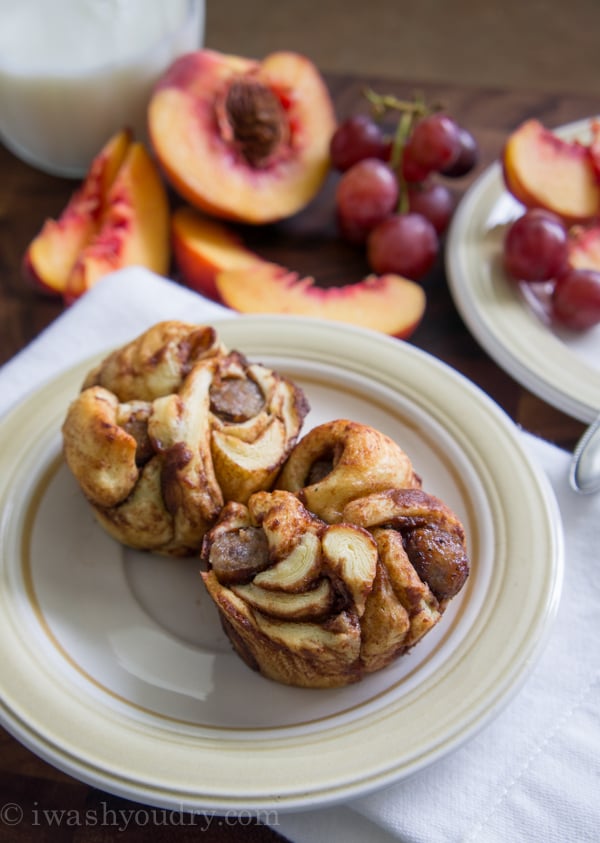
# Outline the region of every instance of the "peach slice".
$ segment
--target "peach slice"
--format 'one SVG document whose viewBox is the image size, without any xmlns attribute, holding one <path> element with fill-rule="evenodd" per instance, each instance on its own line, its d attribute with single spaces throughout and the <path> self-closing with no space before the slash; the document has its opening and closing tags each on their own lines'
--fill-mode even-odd
<svg viewBox="0 0 600 843">
<path fill-rule="evenodd" d="M 568 262 L 571 267 L 579 269 L 592 269 L 600 272 L 600 225 L 595 225 L 590 227 L 578 226 L 573 226 L 569 232 L 568 245 Z"/>
<path fill-rule="evenodd" d="M 273 263 L 262 261 L 243 269 L 224 270 L 216 275 L 216 287 L 224 304 L 242 313 L 291 314 L 335 320 L 369 328 L 401 338 L 408 338 L 419 325 L 425 310 L 426 302 L 424 289 L 417 283 L 396 275 L 369 276 L 360 282 L 339 287 L 319 288 L 311 277 L 299 279 L 299 275 Z"/>
<path fill-rule="evenodd" d="M 260 62 L 205 49 L 184 55 L 175 61 L 156 85 L 148 109 L 149 136 L 159 163 L 175 190 L 193 206 L 221 218 L 256 224 L 287 218 L 304 208 L 318 192 L 329 170 L 329 143 L 336 125 L 333 105 L 325 83 L 314 65 L 308 58 L 292 52 L 274 52 Z"/>
<path fill-rule="evenodd" d="M 69 301 L 76 299 L 97 283 L 104 275 L 126 266 L 141 265 L 163 276 L 169 269 L 169 208 L 165 188 L 155 164 L 142 143 L 132 143 L 106 197 L 106 207 L 99 231 L 80 253 L 68 277 L 64 296 Z"/>
<path fill-rule="evenodd" d="M 80 296 L 108 272 L 131 265 L 138 264 L 162 274 L 167 273 L 170 256 L 169 231 L 169 207 L 166 189 L 156 165 L 142 144 L 133 142 L 131 133 L 125 130 L 111 138 L 92 163 L 85 179 L 57 220 L 46 220 L 39 233 L 31 242 L 23 258 L 23 272 L 45 291 L 63 296 L 68 303 Z"/>
<path fill-rule="evenodd" d="M 527 207 L 540 207 L 554 212 L 570 223 L 586 221 L 600 215 L 600 185 L 597 179 L 589 147 L 576 141 L 569 142 L 558 137 L 536 120 L 530 119 L 521 124 L 509 137 L 505 146 L 502 159 L 505 184 L 508 190 Z"/>
<path fill-rule="evenodd" d="M 79 189 L 75 191 L 58 220 L 49 219 L 44 222 L 41 230 L 28 247 L 23 260 L 24 274 L 39 285 L 41 289 L 50 294 L 59 296 L 64 292 L 67 277 L 79 254 L 97 231 L 104 212 L 105 198 L 118 170 L 124 159 L 131 140 L 130 132 L 123 130 L 111 138 L 93 160 L 86 178 Z"/>
<path fill-rule="evenodd" d="M 257 254 L 245 248 L 241 238 L 223 224 L 210 219 L 188 206 L 175 209 L 171 221 L 171 231 L 173 255 L 182 280 L 191 288 L 212 299 L 218 299 L 218 292 L 215 283 L 215 278 L 218 272 L 225 269 L 244 269 L 260 260 Z"/>
<path fill-rule="evenodd" d="M 417 328 L 425 309 L 425 295 L 420 285 L 396 275 L 370 276 L 359 283 L 325 289 L 317 288 L 313 278 L 299 279 L 299 275 L 268 261 L 246 248 L 240 237 L 224 224 L 206 218 L 192 208 L 181 208 L 174 212 L 172 225 L 174 258 L 183 280 L 194 289 L 241 312 L 252 313 L 290 313 L 329 318 L 365 326 L 401 337 L 407 337 Z"/>
</svg>

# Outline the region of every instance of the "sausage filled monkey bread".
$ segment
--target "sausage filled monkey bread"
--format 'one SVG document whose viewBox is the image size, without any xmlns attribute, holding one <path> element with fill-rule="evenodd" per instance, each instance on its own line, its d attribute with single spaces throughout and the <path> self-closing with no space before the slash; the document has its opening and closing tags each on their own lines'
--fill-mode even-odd
<svg viewBox="0 0 600 843">
<path fill-rule="evenodd" d="M 406 653 L 439 622 L 449 601 L 458 594 L 470 573 L 464 527 L 446 504 L 425 491 L 409 457 L 396 442 L 376 429 L 348 419 L 337 419 L 317 426 L 299 438 L 310 404 L 301 388 L 282 375 L 227 349 L 211 326 L 165 320 L 107 356 L 88 374 L 67 412 L 62 428 L 64 457 L 100 524 L 123 545 L 166 555 L 200 557 L 202 579 L 235 651 L 247 664 L 278 683 L 314 688 L 330 688 L 354 683 Z"/>
<path fill-rule="evenodd" d="M 198 553 L 205 532 L 216 520 L 226 500 L 246 501 L 257 490 L 269 488 L 298 435 L 309 406 L 301 389 L 282 376 L 224 347 L 213 328 L 169 320 L 156 325 L 111 354 L 86 376 L 81 392 L 70 405 L 62 428 L 64 457 L 99 521 L 110 534 L 128 546 L 181 557 Z"/>
</svg>

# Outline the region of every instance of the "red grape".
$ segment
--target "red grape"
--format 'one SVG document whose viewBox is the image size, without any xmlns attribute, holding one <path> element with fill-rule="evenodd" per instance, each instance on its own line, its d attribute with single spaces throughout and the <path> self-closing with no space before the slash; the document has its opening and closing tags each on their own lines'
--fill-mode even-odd
<svg viewBox="0 0 600 843">
<path fill-rule="evenodd" d="M 438 249 L 438 237 L 432 224 L 421 214 L 410 213 L 406 214 L 396 214 L 385 219 L 370 232 L 367 243 L 367 255 L 371 267 L 376 274 L 395 273 L 415 280 L 424 275 L 434 263 Z"/>
<path fill-rule="evenodd" d="M 421 214 L 431 222 L 438 234 L 442 234 L 446 229 L 449 223 L 455 207 L 455 199 L 452 193 L 445 185 L 434 182 L 410 187 L 408 193 L 409 211 Z"/>
<path fill-rule="evenodd" d="M 413 153 L 408 143 L 403 150 L 401 167 L 404 180 L 408 183 L 419 183 L 425 180 L 431 174 L 431 168 L 425 167 L 418 162 L 414 160 Z"/>
<path fill-rule="evenodd" d="M 465 175 L 471 171 L 475 166 L 477 162 L 479 153 L 477 142 L 471 133 L 463 127 L 459 127 L 460 150 L 456 159 L 453 163 L 443 168 L 440 172 L 443 175 L 450 178 L 457 178 Z"/>
<path fill-rule="evenodd" d="M 368 91 L 366 95 L 374 110 L 374 116 L 359 114 L 350 117 L 338 126 L 330 142 L 331 163 L 341 174 L 335 197 L 337 221 L 340 234 L 351 243 L 367 245 L 367 259 L 375 273 L 397 273 L 417 280 L 430 270 L 441 246 L 439 239 L 448 226 L 456 205 L 452 191 L 434 175 L 460 176 L 468 172 L 477 162 L 478 149 L 474 137 L 447 114 L 427 109 L 423 101 L 417 97 L 412 103 Z M 384 133 L 375 117 L 391 110 L 397 111 L 397 125 L 392 135 Z"/>
<path fill-rule="evenodd" d="M 384 160 L 389 153 L 389 142 L 385 138 L 379 126 L 369 116 L 360 114 L 351 117 L 340 124 L 333 135 L 330 144 L 331 163 L 337 170 L 344 172 L 359 161 L 368 158 L 376 158 Z"/>
<path fill-rule="evenodd" d="M 586 330 L 600 323 L 600 272 L 589 269 L 569 269 L 557 278 L 551 298 L 551 313 L 556 322 L 574 330 Z"/>
<path fill-rule="evenodd" d="M 509 226 L 504 241 L 504 264 L 507 271 L 514 279 L 532 282 L 549 280 L 558 276 L 567 267 L 568 251 L 568 234 L 565 225 L 554 213 L 538 208 L 529 210 Z"/>
<path fill-rule="evenodd" d="M 405 155 L 414 162 L 430 172 L 435 171 L 440 171 L 453 165 L 457 159 L 461 149 L 460 134 L 459 128 L 455 121 L 442 113 L 436 112 L 421 119 L 414 127 L 405 148 Z"/>
<path fill-rule="evenodd" d="M 378 159 L 371 158 L 360 161 L 343 174 L 338 184 L 336 198 L 338 221 L 342 234 L 350 241 L 356 243 L 364 242 L 370 230 L 394 211 L 398 202 L 399 192 L 398 183 L 394 174 L 388 166 Z"/>
</svg>

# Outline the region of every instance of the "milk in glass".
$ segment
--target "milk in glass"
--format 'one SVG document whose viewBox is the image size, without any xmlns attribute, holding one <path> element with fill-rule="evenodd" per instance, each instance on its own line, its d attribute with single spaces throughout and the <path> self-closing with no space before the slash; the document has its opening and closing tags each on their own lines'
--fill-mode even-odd
<svg viewBox="0 0 600 843">
<path fill-rule="evenodd" d="M 197 48 L 202 44 L 204 25 L 204 0 L 0 0 L 0 137 L 7 147 L 27 162 L 54 174 L 78 177 L 85 173 L 92 159 L 112 134 L 124 127 L 131 127 L 138 139 L 145 139 L 147 105 L 153 84 L 177 56 Z"/>
</svg>

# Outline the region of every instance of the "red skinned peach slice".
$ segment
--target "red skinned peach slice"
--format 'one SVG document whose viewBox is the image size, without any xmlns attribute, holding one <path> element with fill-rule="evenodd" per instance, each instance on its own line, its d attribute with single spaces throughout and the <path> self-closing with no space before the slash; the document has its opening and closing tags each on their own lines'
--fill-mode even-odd
<svg viewBox="0 0 600 843">
<path fill-rule="evenodd" d="M 131 133 L 123 130 L 111 138 L 91 163 L 89 171 L 80 188 L 74 192 L 67 205 L 57 220 L 47 219 L 39 233 L 30 244 L 23 259 L 23 271 L 26 276 L 38 284 L 40 288 L 49 294 L 61 296 L 64 292 L 68 276 L 79 254 L 99 228 L 105 208 L 106 196 L 124 159 L 131 141 Z"/>
<path fill-rule="evenodd" d="M 161 274 L 166 274 L 169 262 L 169 207 L 165 188 L 155 163 L 141 143 L 132 143 L 107 195 L 105 211 L 98 233 L 81 251 L 68 277 L 65 293 L 67 301 L 75 300 L 97 283 L 105 274 L 127 266 L 140 265 Z"/>
<path fill-rule="evenodd" d="M 600 214 L 600 185 L 597 178 L 589 148 L 578 142 L 569 142 L 559 138 L 534 118 L 526 121 L 510 135 L 503 151 L 503 166 L 504 178 L 507 189 L 527 207 L 540 207 L 554 212 L 570 223 L 589 221 Z"/>
<path fill-rule="evenodd" d="M 369 276 L 359 283 L 323 289 L 316 286 L 313 277 L 302 278 L 278 265 L 264 261 L 244 269 L 226 270 L 216 275 L 216 286 L 224 304 L 242 313 L 289 314 L 340 321 L 372 329 L 401 338 L 406 338 L 412 334 L 422 319 L 426 304 L 425 293 L 419 284 L 396 275 Z"/>
<path fill-rule="evenodd" d="M 260 260 L 257 254 L 245 248 L 241 238 L 223 224 L 208 218 L 190 207 L 181 207 L 173 212 L 171 223 L 172 246 L 174 258 L 182 280 L 191 288 L 212 299 L 218 299 L 218 292 L 215 283 L 215 277 L 219 271 L 227 269 L 244 269 Z"/>
<path fill-rule="evenodd" d="M 589 151 L 595 176 L 599 185 L 600 183 L 600 119 L 592 119 L 590 124 L 591 138 L 589 146 Z"/>
<path fill-rule="evenodd" d="M 568 262 L 571 267 L 579 269 L 592 269 L 600 272 L 600 225 L 596 225 L 588 228 L 581 226 L 575 226 L 569 231 L 568 248 Z"/>
<path fill-rule="evenodd" d="M 165 174 L 178 193 L 193 206 L 214 216 L 254 224 L 266 223 L 291 216 L 307 205 L 320 188 L 329 170 L 329 142 L 335 128 L 334 108 L 326 85 L 312 62 L 303 56 L 290 52 L 275 52 L 260 62 L 204 49 L 183 56 L 174 62 L 155 87 L 148 109 L 149 134 L 156 156 Z"/>
</svg>

